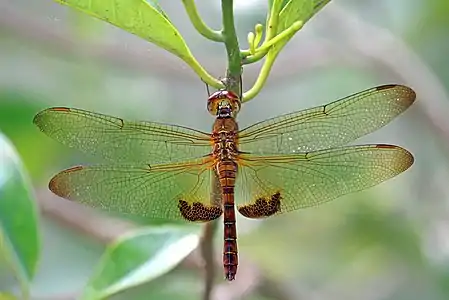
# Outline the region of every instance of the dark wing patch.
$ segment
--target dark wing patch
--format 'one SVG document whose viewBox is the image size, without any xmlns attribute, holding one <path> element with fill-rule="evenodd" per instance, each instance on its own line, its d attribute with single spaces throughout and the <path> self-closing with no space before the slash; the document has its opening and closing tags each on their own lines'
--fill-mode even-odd
<svg viewBox="0 0 449 300">
<path fill-rule="evenodd" d="M 280 211 L 281 207 L 281 201 L 282 197 L 280 192 L 275 192 L 269 199 L 268 197 L 264 198 L 259 198 L 252 204 L 242 205 L 238 207 L 238 211 L 244 216 L 250 218 L 258 218 L 267 217 L 272 215 Z"/>
<path fill-rule="evenodd" d="M 220 206 L 212 205 L 206 205 L 202 203 L 198 202 L 194 202 L 190 205 L 188 202 L 181 199 L 178 204 L 178 207 L 182 215 L 186 220 L 194 222 L 204 222 L 211 221 L 218 218 L 222 215 L 223 211 Z"/>
</svg>

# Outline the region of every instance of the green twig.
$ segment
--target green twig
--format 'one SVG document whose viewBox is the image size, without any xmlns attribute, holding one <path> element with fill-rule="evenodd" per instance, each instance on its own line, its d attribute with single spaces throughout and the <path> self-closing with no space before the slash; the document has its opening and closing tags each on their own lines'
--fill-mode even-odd
<svg viewBox="0 0 449 300">
<path fill-rule="evenodd" d="M 256 24 L 255 29 L 255 39 L 254 41 L 255 47 L 258 47 L 262 37 L 263 33 L 263 25 L 261 24 Z"/>
<path fill-rule="evenodd" d="M 226 77 L 226 84 L 228 89 L 240 95 L 241 94 L 240 85 L 240 80 L 242 72 L 242 62 L 240 54 L 240 50 L 235 28 L 234 23 L 233 4 L 233 0 L 222 0 L 222 9 L 223 29 L 222 34 L 224 38 L 224 42 L 226 47 L 228 59 L 228 67 Z"/>
<path fill-rule="evenodd" d="M 268 41 L 263 43 L 260 47 L 255 50 L 256 53 L 247 57 L 243 60 L 243 64 L 248 64 L 253 63 L 259 60 L 265 56 L 268 52 L 272 46 L 284 40 L 291 38 L 295 33 L 301 29 L 303 25 L 303 21 L 297 21 L 289 27 Z"/>
<path fill-rule="evenodd" d="M 197 31 L 203 36 L 210 40 L 218 42 L 222 42 L 224 41 L 221 32 L 213 30 L 205 24 L 201 17 L 200 16 L 196 7 L 194 0 L 182 0 L 183 3 L 190 20 Z"/>
<path fill-rule="evenodd" d="M 253 43 L 254 47 L 258 48 L 263 34 L 263 25 L 261 24 L 257 24 L 255 27 L 255 33 L 250 32 L 250 33 L 254 34 L 254 39 Z M 247 57 L 248 56 L 253 54 L 250 49 L 245 49 L 247 50 L 242 50 L 241 49 L 240 54 L 243 59 Z M 251 48 L 251 44 L 250 42 L 249 47 Z"/>
<path fill-rule="evenodd" d="M 246 102 L 250 100 L 256 96 L 260 91 L 264 85 L 267 79 L 276 57 L 278 53 L 276 53 L 271 57 L 268 55 L 261 69 L 258 77 L 252 88 L 243 94 L 242 101 L 242 102 Z"/>
<path fill-rule="evenodd" d="M 277 56 L 280 52 L 283 47 L 285 46 L 289 39 L 291 39 L 297 31 L 299 31 L 303 24 L 303 21 L 297 21 L 291 26 L 287 29 L 285 31 L 289 30 L 290 28 L 295 29 L 289 31 L 289 35 L 284 36 L 284 38 L 277 41 L 277 44 L 274 44 L 270 47 L 278 47 L 278 49 L 270 48 L 273 50 L 271 52 L 269 51 L 265 61 L 261 69 L 258 77 L 255 83 L 251 89 L 244 93 L 242 98 L 242 102 L 246 102 L 250 100 L 256 96 L 260 91 L 264 85 L 268 77 L 275 60 Z"/>
<path fill-rule="evenodd" d="M 253 32 L 249 32 L 248 34 L 248 38 L 246 39 L 248 39 L 249 49 L 251 54 L 255 54 L 256 52 L 255 38 L 255 34 Z"/>
</svg>

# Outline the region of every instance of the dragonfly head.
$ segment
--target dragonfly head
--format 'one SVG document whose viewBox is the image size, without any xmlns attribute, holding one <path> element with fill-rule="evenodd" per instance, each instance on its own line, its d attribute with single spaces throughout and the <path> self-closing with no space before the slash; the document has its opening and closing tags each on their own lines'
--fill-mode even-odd
<svg viewBox="0 0 449 300">
<path fill-rule="evenodd" d="M 229 117 L 234 117 L 239 112 L 240 108 L 240 98 L 234 93 L 230 91 L 224 90 L 219 90 L 211 95 L 208 99 L 208 103 L 207 106 L 208 110 L 212 115 L 217 116 L 222 118 Z"/>
</svg>

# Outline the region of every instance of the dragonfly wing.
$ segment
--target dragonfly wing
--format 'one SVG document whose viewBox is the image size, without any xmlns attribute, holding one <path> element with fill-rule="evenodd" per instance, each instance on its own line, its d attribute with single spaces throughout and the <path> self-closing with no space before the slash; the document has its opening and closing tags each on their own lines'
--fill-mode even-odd
<svg viewBox="0 0 449 300">
<path fill-rule="evenodd" d="M 211 161 L 197 160 L 192 162 L 166 165 L 120 166 L 79 166 L 62 171 L 51 179 L 49 189 L 59 196 L 105 210 L 157 219 L 199 221 L 208 221 L 218 218 L 222 212 L 222 207 L 213 201 L 211 186 L 214 174 Z"/>
<path fill-rule="evenodd" d="M 34 122 L 45 134 L 70 147 L 76 148 L 88 154 L 92 154 L 114 162 L 129 163 L 158 163 L 188 160 L 206 155 L 211 151 L 210 138 L 208 134 L 183 127 L 149 122 L 130 122 L 114 117 L 73 108 L 56 107 L 43 110 L 34 117 Z"/>
<path fill-rule="evenodd" d="M 243 204 L 238 206 L 239 212 L 245 216 L 253 218 L 258 218 L 318 205 L 332 200 L 343 195 L 369 188 L 397 175 L 409 168 L 413 163 L 413 156 L 406 150 L 400 147 L 391 145 L 364 145 L 362 146 L 351 146 L 298 154 L 259 157 L 251 155 L 243 155 L 239 160 L 239 172 L 236 183 L 236 200 Z"/>
<path fill-rule="evenodd" d="M 384 85 L 361 92 L 336 101 L 329 104 L 277 117 L 258 123 L 239 132 L 239 150 L 246 152 L 263 155 L 274 154 L 287 154 L 305 152 L 326 149 L 333 147 L 342 146 L 385 125 L 409 107 L 414 101 L 416 96 L 414 90 L 401 85 Z"/>
</svg>

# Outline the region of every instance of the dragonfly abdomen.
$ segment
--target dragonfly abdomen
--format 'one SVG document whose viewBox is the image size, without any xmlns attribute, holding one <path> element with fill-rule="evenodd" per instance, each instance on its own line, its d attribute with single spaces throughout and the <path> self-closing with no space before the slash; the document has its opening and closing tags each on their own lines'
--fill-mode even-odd
<svg viewBox="0 0 449 300">
<path fill-rule="evenodd" d="M 218 162 L 217 169 L 222 190 L 222 195 L 224 218 L 224 237 L 223 260 L 225 275 L 226 279 L 230 281 L 235 279 L 238 263 L 237 237 L 236 230 L 235 208 L 234 195 L 235 178 L 237 171 L 237 164 L 230 160 Z"/>
</svg>

